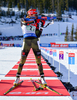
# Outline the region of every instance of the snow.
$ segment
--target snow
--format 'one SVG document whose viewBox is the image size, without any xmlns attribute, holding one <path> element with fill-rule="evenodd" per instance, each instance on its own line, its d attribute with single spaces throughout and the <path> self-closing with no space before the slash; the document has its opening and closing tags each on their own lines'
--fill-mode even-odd
<svg viewBox="0 0 77 100">
<path fill-rule="evenodd" d="M 22 31 L 20 27 L 20 23 L 16 21 L 16 24 L 13 24 L 13 27 L 12 24 L 10 24 L 6 23 L 8 24 L 3 23 L 3 25 L 0 25 L 0 33 L 1 31 L 3 35 L 1 36 L 15 36 L 22 35 Z M 8 22 L 9 19 L 9 18 L 4 19 L 7 21 L 5 22 Z M 2 17 L 1 21 L 3 19 Z"/>
<path fill-rule="evenodd" d="M 74 25 L 74 32 L 76 30 L 77 22 L 77 16 L 73 16 L 72 15 L 73 19 L 68 18 L 68 22 L 54 22 L 54 24 L 50 25 L 46 28 L 45 27 L 42 34 L 51 34 L 54 36 L 47 36 L 43 37 L 45 36 L 40 37 L 40 41 L 41 43 L 45 43 L 56 42 L 54 41 L 59 42 L 60 42 L 64 41 L 65 35 L 60 35 L 60 33 L 65 33 L 66 32 L 66 28 L 68 25 L 68 29 L 69 35 L 71 34 L 72 26 L 73 23 Z M 53 35 L 54 33 L 58 35 Z M 46 40 L 47 38 L 47 42 Z M 43 40 L 43 38 L 44 38 L 44 39 Z"/>
<path fill-rule="evenodd" d="M 2 79 L 6 79 L 5 78 L 4 76 L 8 73 L 7 72 L 12 69 L 12 68 L 17 62 L 20 58 L 21 51 L 21 47 L 6 47 L 2 49 L 0 49 L 0 67 L 1 65 L 0 70 L 0 80 Z M 40 39 L 40 43 L 45 43 L 56 42 L 54 41 L 59 42 L 63 42 L 64 40 L 64 34 L 62 37 L 61 35 L 59 36 L 59 33 L 64 32 L 62 33 L 66 32 L 66 27 L 68 24 L 68 28 L 69 30 L 67 31 L 71 32 L 71 28 L 73 23 L 74 23 L 74 29 L 76 29 L 77 21 L 77 16 L 71 16 L 73 17 L 73 21 L 72 19 L 67 19 L 70 21 L 66 22 L 54 22 L 54 24 L 49 26 L 48 27 L 44 29 L 42 34 L 44 34 L 57 33 L 58 35 L 56 36 L 51 36 L 47 37 L 49 36 L 41 37 Z M 59 54 L 59 50 L 63 50 L 65 53 L 64 57 L 66 58 L 62 61 L 60 61 L 60 66 L 61 66 L 60 70 L 63 74 L 63 76 L 61 80 L 67 82 L 68 80 L 68 66 L 69 68 L 68 61 L 68 56 L 67 52 L 74 52 L 76 54 L 75 65 L 70 65 L 70 82 L 71 82 L 73 86 L 77 86 L 77 80 L 76 82 L 77 76 L 77 66 L 76 68 L 77 64 L 77 48 L 67 49 L 60 49 L 62 48 L 58 49 L 56 47 L 57 51 L 57 54 Z M 20 27 L 20 23 L 21 22 L 17 21 L 16 20 L 17 24 L 13 24 L 13 27 L 12 24 L 5 24 L 4 22 L 2 25 L 0 21 L 0 32 L 2 32 L 2 36 L 15 36 L 22 35 L 22 31 Z M 72 100 L 70 97 L 66 97 L 62 98 L 64 97 L 58 98 L 60 97 L 13 97 L 13 98 L 8 96 L 7 98 L 6 96 L 4 97 L 0 96 L 0 100 L 4 100 L 4 99 L 8 100 L 12 99 L 10 100 L 22 99 L 35 100 L 37 98 L 37 100 L 45 100 L 43 99 L 52 100 L 52 99 L 56 100 L 56 99 L 57 98 L 57 100 L 68 100 Z M 56 67 L 56 71 L 59 71 L 59 61 L 58 56 L 56 57 L 54 57 L 54 66 Z M 12 41 L 13 40 L 9 41 L 0 41 L 0 42 L 5 43 L 17 43 L 22 44 L 22 41 L 24 40 L 16 40 Z M 51 59 L 50 57 L 49 62 L 51 62 L 52 65 L 53 63 L 53 56 L 51 56 Z M 77 100 L 77 96 L 75 96 L 73 100 Z M 8 19 L 9 18 L 6 18 L 6 22 Z M 72 93 L 70 93 L 71 95 L 72 98 Z M 47 57 L 47 53 L 45 56 Z M 4 18 L 0 19 L 3 20 L 3 19 Z"/>
</svg>

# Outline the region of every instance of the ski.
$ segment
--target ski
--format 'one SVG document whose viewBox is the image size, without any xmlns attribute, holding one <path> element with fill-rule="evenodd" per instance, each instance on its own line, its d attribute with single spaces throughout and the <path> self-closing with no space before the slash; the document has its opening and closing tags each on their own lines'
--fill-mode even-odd
<svg viewBox="0 0 77 100">
<path fill-rule="evenodd" d="M 41 87 L 37 88 L 37 87 L 34 80 L 31 79 L 33 78 L 30 79 L 35 89 L 35 90 L 32 91 L 36 91 L 44 89 Z"/>
<path fill-rule="evenodd" d="M 18 86 L 24 81 L 22 79 L 22 81 L 17 84 L 18 85 L 13 85 L 9 90 L 4 93 L 4 95 L 5 95 L 14 89 Z"/>
<path fill-rule="evenodd" d="M 56 93 L 60 95 L 62 95 L 62 94 L 51 88 L 47 85 L 43 85 L 43 84 L 37 81 L 35 81 L 36 83 L 42 86 L 44 87 L 42 88 L 47 88 L 47 89 Z"/>
<path fill-rule="evenodd" d="M 58 92 L 46 85 L 44 86 L 51 91 L 52 91 L 60 95 L 62 95 L 62 94 Z"/>
</svg>

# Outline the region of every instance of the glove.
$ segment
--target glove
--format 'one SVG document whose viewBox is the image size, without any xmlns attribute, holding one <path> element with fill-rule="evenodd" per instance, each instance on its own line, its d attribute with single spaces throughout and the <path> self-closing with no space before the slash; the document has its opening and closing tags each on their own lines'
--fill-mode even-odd
<svg viewBox="0 0 77 100">
<path fill-rule="evenodd" d="M 45 20 L 40 20 L 41 24 L 41 26 L 42 28 L 45 24 Z"/>
<path fill-rule="evenodd" d="M 35 32 L 38 39 L 41 35 L 42 33 L 42 31 L 40 30 L 36 30 L 36 32 Z"/>
</svg>

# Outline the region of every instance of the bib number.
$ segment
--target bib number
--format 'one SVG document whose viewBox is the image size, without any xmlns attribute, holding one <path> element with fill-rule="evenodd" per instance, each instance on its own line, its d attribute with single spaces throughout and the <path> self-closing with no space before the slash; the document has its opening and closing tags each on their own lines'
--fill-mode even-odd
<svg viewBox="0 0 77 100">
<path fill-rule="evenodd" d="M 28 26 L 26 26 L 26 28 L 28 31 L 32 31 L 35 32 L 35 28 L 37 27 L 30 25 Z"/>
</svg>

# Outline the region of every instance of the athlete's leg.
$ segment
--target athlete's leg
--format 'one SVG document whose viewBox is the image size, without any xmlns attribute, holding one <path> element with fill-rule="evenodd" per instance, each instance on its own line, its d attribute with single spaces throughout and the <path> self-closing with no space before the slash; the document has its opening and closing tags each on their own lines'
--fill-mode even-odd
<svg viewBox="0 0 77 100">
<path fill-rule="evenodd" d="M 39 48 L 38 39 L 34 39 L 32 42 L 32 48 L 35 55 L 37 65 L 38 65 L 39 72 L 41 77 L 41 81 L 43 85 L 44 83 L 46 85 L 47 84 L 44 77 L 43 67 L 41 61 L 41 50 Z"/>
<path fill-rule="evenodd" d="M 32 42 L 32 48 L 35 56 L 36 62 L 37 63 L 39 72 L 41 76 L 44 76 L 43 67 L 41 61 L 41 51 L 39 47 L 38 40 L 39 39 L 33 39 Z"/>
<path fill-rule="evenodd" d="M 24 39 L 22 48 L 21 57 L 20 63 L 18 67 L 17 74 L 16 76 L 19 77 L 22 71 L 23 66 L 26 60 L 26 59 L 31 47 L 31 41 L 27 39 Z"/>
<path fill-rule="evenodd" d="M 20 76 L 22 71 L 23 66 L 25 62 L 30 49 L 31 45 L 31 41 L 27 40 L 29 39 L 24 39 L 22 49 L 21 56 L 21 60 L 19 65 L 18 68 L 16 76 L 16 81 L 15 79 L 14 86 L 16 83 L 17 85 L 20 80 Z"/>
</svg>

